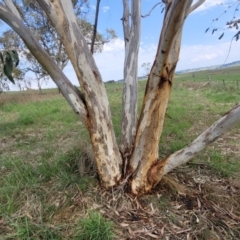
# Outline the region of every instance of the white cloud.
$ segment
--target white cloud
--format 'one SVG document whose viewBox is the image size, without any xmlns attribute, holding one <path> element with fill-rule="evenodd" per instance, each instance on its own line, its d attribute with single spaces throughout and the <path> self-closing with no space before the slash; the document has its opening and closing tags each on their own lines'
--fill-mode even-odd
<svg viewBox="0 0 240 240">
<path fill-rule="evenodd" d="M 110 43 L 105 44 L 103 50 L 105 52 L 120 51 L 124 50 L 124 41 L 122 39 L 118 38 L 114 40 L 109 42 Z"/>
<path fill-rule="evenodd" d="M 111 80 L 118 80 L 123 78 L 123 70 L 125 53 L 124 46 L 124 40 L 119 38 L 117 38 L 117 39 L 113 41 L 106 44 L 105 45 L 102 53 L 95 54 L 94 57 L 96 61 L 98 67 L 102 75 L 104 81 Z M 142 75 L 144 71 L 141 67 L 142 63 L 146 63 L 148 62 L 152 63 L 156 54 L 157 45 L 153 44 L 145 44 L 142 42 L 140 46 L 139 52 L 139 56 L 138 73 L 140 77 Z"/>
<path fill-rule="evenodd" d="M 195 45 L 184 45 L 182 46 L 179 60 L 177 68 L 179 70 L 209 66 L 216 65 L 220 65 L 224 63 L 227 57 L 228 53 L 230 49 L 230 42 L 220 42 L 214 45 L 205 45 L 201 44 Z M 124 51 L 124 41 L 118 38 L 113 42 L 106 44 L 102 53 L 96 54 L 95 53 L 94 57 L 101 73 L 104 81 L 110 80 L 112 79 L 116 80 L 124 78 L 123 77 Z M 145 70 L 140 67 L 144 63 L 150 62 L 152 64 L 155 58 L 157 48 L 157 44 L 146 44 L 145 42 L 141 42 L 139 53 L 139 62 L 138 73 L 140 77 Z M 239 60 L 239 52 L 235 50 L 240 48 L 240 42 L 233 41 L 232 46 L 227 62 L 231 62 Z"/>
<path fill-rule="evenodd" d="M 231 62 L 239 60 L 239 56 L 238 51 L 235 50 L 240 48 L 240 42 L 235 42 L 235 40 L 232 44 L 232 46 L 230 50 L 231 43 L 229 42 L 221 43 L 213 45 L 190 45 L 192 46 L 184 45 L 182 46 L 181 51 L 180 57 L 178 65 L 178 69 L 186 69 L 202 67 L 215 65 L 219 65 L 224 64 L 224 63 L 227 58 L 227 62 Z M 229 51 L 229 55 L 228 57 L 228 53 Z"/>
<path fill-rule="evenodd" d="M 224 43 L 220 43 L 213 45 L 205 45 L 201 44 L 195 45 L 184 45 L 182 46 L 179 60 L 177 70 L 181 70 L 202 67 L 217 65 L 223 64 L 228 54 L 230 46 L 230 42 L 226 42 Z M 118 38 L 106 44 L 105 45 L 102 53 L 94 54 L 94 58 L 104 81 L 113 80 L 118 80 L 123 78 L 124 52 L 124 43 L 123 39 Z M 141 68 L 141 64 L 149 62 L 152 64 L 155 58 L 157 48 L 157 44 L 148 44 L 145 42 L 141 42 L 139 53 L 139 61 L 138 74 L 139 76 L 143 75 L 144 69 Z M 240 42 L 235 42 L 234 40 L 227 62 L 231 62 L 239 60 L 239 51 L 235 51 L 240 48 Z M 76 85 L 79 85 L 74 71 L 70 65 L 69 65 L 63 70 L 72 83 Z M 48 87 L 53 87 L 53 82 L 51 85 L 49 82 Z"/>
<path fill-rule="evenodd" d="M 124 42 L 122 39 L 118 38 L 104 45 L 104 47 L 102 53 L 98 53 L 94 55 L 95 60 L 104 81 L 111 80 L 118 80 L 122 78 L 123 76 L 124 53 Z"/>
<path fill-rule="evenodd" d="M 228 0 L 206 0 L 201 6 L 197 8 L 194 12 L 200 11 L 204 11 L 210 8 L 212 8 L 218 6 L 222 4 L 224 4 L 228 2 Z M 198 0 L 196 0 L 192 3 L 194 3 Z"/>
<path fill-rule="evenodd" d="M 110 8 L 109 6 L 103 6 L 102 9 L 104 13 L 108 11 Z"/>
</svg>

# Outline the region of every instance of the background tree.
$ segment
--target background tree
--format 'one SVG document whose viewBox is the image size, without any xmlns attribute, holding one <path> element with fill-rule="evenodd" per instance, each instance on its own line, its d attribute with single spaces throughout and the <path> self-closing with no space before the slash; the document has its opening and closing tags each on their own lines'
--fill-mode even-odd
<svg viewBox="0 0 240 240">
<path fill-rule="evenodd" d="M 0 38 L 0 51 L 2 51 L 2 61 L 0 61 L 2 65 L 1 67 L 2 69 L 4 65 L 4 61 L 3 61 L 6 56 L 6 54 L 12 52 L 12 50 L 16 51 L 16 53 L 19 49 L 20 44 L 21 40 L 18 35 L 14 32 L 10 30 L 4 32 L 2 36 Z M 4 74 L 3 73 L 3 69 L 0 71 L 2 74 L 0 74 L 0 89 L 5 90 L 9 90 L 9 83 L 11 82 L 13 83 L 15 82 L 17 86 L 20 86 L 19 90 L 22 90 L 22 81 L 24 78 L 25 72 L 22 61 L 19 65 L 17 62 L 17 68 L 13 68 L 12 70 L 12 74 L 14 78 L 14 80 L 10 78 L 10 82 L 8 77 Z"/>
<path fill-rule="evenodd" d="M 163 24 L 155 59 L 149 74 L 140 116 L 136 118 L 137 83 L 135 79 L 135 75 L 139 40 L 132 45 L 134 37 L 139 33 L 141 13 L 141 1 L 132 0 L 129 8 L 129 1 L 123 0 L 124 7 L 123 22 L 126 53 L 124 68 L 124 77 L 122 127 L 122 136 L 120 148 L 117 143 L 113 127 L 107 94 L 102 79 L 75 15 L 71 3 L 64 0 L 36 0 L 51 21 L 52 25 L 58 34 L 75 71 L 81 87 L 80 90 L 73 86 L 53 59 L 43 48 L 37 38 L 25 24 L 19 12 L 11 0 L 7 0 L 0 4 L 0 17 L 20 35 L 27 47 L 55 82 L 68 102 L 72 107 L 89 132 L 94 156 L 101 185 L 106 188 L 114 187 L 124 189 L 133 194 L 140 195 L 151 191 L 162 178 L 166 174 L 176 167 L 188 161 L 209 144 L 214 141 L 231 128 L 240 122 L 240 103 L 206 130 L 189 145 L 164 159 L 159 157 L 159 142 L 163 128 L 164 121 L 172 87 L 174 83 L 174 75 L 180 52 L 182 30 L 186 17 L 205 1 L 199 0 L 194 5 L 192 0 L 171 0 L 165 1 L 165 10 Z"/>
<path fill-rule="evenodd" d="M 22 80 L 22 73 L 19 69 L 15 68 L 18 66 L 19 62 L 18 53 L 17 54 L 16 50 L 6 50 L 2 53 L 1 51 L 0 54 L 0 93 L 4 92 L 2 91 L 4 90 L 8 90 L 8 86 L 7 82 L 8 80 L 13 83 L 15 83 L 16 78 L 18 80 Z M 15 80 L 14 79 L 15 76 Z"/>
<path fill-rule="evenodd" d="M 214 17 L 211 24 L 205 31 L 205 33 L 210 32 L 213 34 L 218 34 L 218 39 L 220 40 L 226 35 L 224 34 L 230 30 L 231 30 L 231 35 L 232 37 L 228 53 L 226 58 L 223 64 L 225 64 L 227 61 L 230 53 L 233 40 L 234 40 L 238 41 L 240 37 L 240 32 L 239 28 L 240 20 L 239 12 L 240 2 L 239 0 L 233 0 L 235 1 L 230 1 L 225 3 L 221 3 L 221 4 L 224 8 L 223 12 L 218 16 Z M 220 27 L 216 26 L 221 24 L 219 22 L 223 17 L 226 19 L 225 15 L 227 14 L 228 13 L 227 21 L 225 23 L 225 27 L 222 27 L 222 23 Z"/>
<path fill-rule="evenodd" d="M 14 1 L 14 3 L 19 12 L 24 23 L 29 29 L 44 49 L 54 60 L 59 68 L 63 70 L 69 62 L 69 59 L 61 40 L 45 13 L 36 1 L 30 0 L 21 1 Z M 20 68 L 23 73 L 32 72 L 35 76 L 34 80 L 37 84 L 38 89 L 42 94 L 42 84 L 47 83 L 49 79 L 49 75 L 25 46 L 20 37 L 12 30 L 6 30 L 0 38 L 0 48 L 7 50 L 13 49 L 17 49 L 22 58 Z M 82 31 L 84 36 L 90 47 L 93 39 L 94 26 L 87 19 L 89 12 L 89 0 L 72 0 L 73 4 L 74 12 L 77 17 L 77 21 Z M 94 52 L 101 52 L 105 43 L 116 37 L 114 30 L 110 29 L 106 29 L 106 34 L 95 33 L 94 42 Z M 22 86 L 25 84 L 18 82 L 17 86 Z"/>
<path fill-rule="evenodd" d="M 140 66 L 144 69 L 144 74 L 142 75 L 147 76 L 148 76 L 150 72 L 150 68 L 151 66 L 150 62 L 146 62 L 148 63 L 144 63 Z"/>
</svg>

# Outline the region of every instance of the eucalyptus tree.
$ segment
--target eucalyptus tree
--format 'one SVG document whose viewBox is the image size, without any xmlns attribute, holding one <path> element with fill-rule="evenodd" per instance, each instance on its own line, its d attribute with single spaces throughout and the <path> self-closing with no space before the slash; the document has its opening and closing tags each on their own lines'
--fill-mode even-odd
<svg viewBox="0 0 240 240">
<path fill-rule="evenodd" d="M 176 167 L 188 161 L 209 144 L 216 140 L 221 135 L 240 122 L 240 103 L 206 130 L 189 145 L 164 159 L 159 157 L 159 141 L 163 128 L 164 121 L 172 87 L 174 83 L 174 73 L 179 57 L 182 32 L 185 20 L 192 11 L 202 4 L 205 0 L 199 0 L 195 3 L 191 0 L 165 0 L 165 11 L 161 33 L 155 59 L 148 77 L 142 108 L 139 118 L 136 117 L 137 92 L 136 70 L 139 41 L 141 10 L 141 1 L 129 1 L 123 0 L 124 10 L 122 19 L 123 23 L 126 52 L 124 69 L 123 111 L 122 118 L 122 139 L 119 147 L 113 128 L 110 109 L 106 91 L 102 78 L 74 13 L 72 4 L 64 0 L 36 0 L 56 31 L 72 64 L 81 87 L 80 90 L 74 87 L 70 81 L 51 57 L 43 48 L 37 38 L 25 24 L 18 10 L 11 0 L 4 0 L 4 3 L 0 3 L 0 18 L 8 24 L 22 39 L 30 51 L 55 82 L 66 99 L 87 129 L 90 136 L 93 152 L 101 185 L 106 188 L 118 188 L 125 189 L 134 195 L 140 195 L 151 191 L 162 178 L 166 174 Z"/>
</svg>

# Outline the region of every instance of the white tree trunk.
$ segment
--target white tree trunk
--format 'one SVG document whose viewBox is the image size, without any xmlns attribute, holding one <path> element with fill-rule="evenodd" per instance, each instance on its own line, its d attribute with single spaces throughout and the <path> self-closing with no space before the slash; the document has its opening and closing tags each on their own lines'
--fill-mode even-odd
<svg viewBox="0 0 240 240">
<path fill-rule="evenodd" d="M 124 86 L 122 100 L 123 109 L 122 110 L 122 124 L 121 139 L 121 143 L 120 147 L 124 162 L 125 169 L 128 164 L 128 159 L 131 154 L 133 146 L 136 133 L 138 102 L 138 56 L 140 41 L 141 8 L 141 0 L 136 1 L 134 0 L 131 1 L 132 5 L 131 7 L 132 11 L 130 12 L 129 4 L 129 0 L 123 0 L 124 9 L 123 18 L 122 18 L 124 34 L 125 48 L 124 75 Z M 124 173 L 125 176 L 125 170 Z"/>
<path fill-rule="evenodd" d="M 45 0 L 37 0 L 52 22 L 61 39 L 64 46 L 78 78 L 84 98 L 84 100 L 87 110 L 87 127 L 91 138 L 92 146 L 101 182 L 104 187 L 108 188 L 119 184 L 122 176 L 121 168 L 122 164 L 122 160 L 116 140 L 113 127 L 107 94 L 101 76 L 86 42 L 82 34 L 75 15 L 73 11 L 73 7 L 71 1 L 61 0 L 57 1 Z"/>
</svg>

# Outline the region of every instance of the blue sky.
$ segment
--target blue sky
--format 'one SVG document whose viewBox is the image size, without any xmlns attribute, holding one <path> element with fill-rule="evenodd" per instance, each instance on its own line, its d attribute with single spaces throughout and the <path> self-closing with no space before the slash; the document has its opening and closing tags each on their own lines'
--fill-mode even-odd
<svg viewBox="0 0 240 240">
<path fill-rule="evenodd" d="M 226 30 L 223 38 L 219 41 L 218 38 L 222 32 L 218 30 L 213 36 L 211 32 L 205 33 L 206 28 L 211 27 L 225 28 L 225 23 L 232 18 L 233 12 L 231 9 L 216 22 L 212 22 L 213 19 L 219 17 L 227 8 L 227 3 L 235 0 L 206 0 L 204 4 L 200 7 L 188 17 L 185 23 L 183 34 L 181 53 L 177 68 L 179 70 L 223 64 L 227 57 L 230 46 L 231 39 L 237 30 Z M 93 54 L 101 73 L 104 81 L 113 80 L 118 80 L 123 78 L 124 44 L 121 18 L 123 10 L 122 7 L 122 0 L 101 0 L 99 19 L 98 31 L 102 33 L 108 28 L 114 28 L 118 38 L 105 45 L 102 53 Z M 145 71 L 141 67 L 142 63 L 148 62 L 152 63 L 154 59 L 162 25 L 163 15 L 161 12 L 162 7 L 156 7 L 149 17 L 142 19 L 141 41 L 139 57 L 139 67 L 138 71 L 140 77 Z M 240 60 L 239 54 L 240 46 L 240 41 L 236 42 L 234 39 L 232 46 L 227 62 L 231 62 Z M 142 15 L 146 14 L 159 0 L 142 0 Z M 69 64 L 64 71 L 74 84 L 79 85 L 73 70 Z M 91 10 L 88 17 L 93 23 L 96 0 L 90 0 L 91 4 Z M 54 83 L 49 83 L 46 87 L 53 87 Z"/>
<path fill-rule="evenodd" d="M 221 5 L 219 4 L 230 2 L 225 0 L 206 0 L 202 6 L 188 17 L 185 23 L 183 34 L 181 53 L 177 69 L 178 70 L 223 64 L 228 54 L 231 39 L 235 31 L 231 30 L 225 31 L 224 37 L 220 40 L 217 39 L 222 33 L 219 29 L 213 36 L 209 30 L 206 34 L 205 31 L 209 26 L 224 28 L 227 20 L 231 19 L 233 12 L 231 9 L 216 22 L 212 22 L 213 19 L 218 17 L 227 9 L 227 5 Z M 99 18 L 99 31 L 103 32 L 105 28 L 112 28 L 116 31 L 118 38 L 114 41 L 106 45 L 103 52 L 95 55 L 96 61 L 104 80 L 108 80 L 112 79 L 116 80 L 122 78 L 123 72 L 122 68 L 124 56 L 124 47 L 122 25 L 120 20 L 122 16 L 122 0 L 101 0 L 101 10 Z M 139 58 L 139 75 L 143 74 L 144 70 L 141 67 L 142 63 L 147 62 L 153 62 L 162 25 L 162 20 L 161 7 L 156 7 L 150 16 L 142 19 L 141 42 Z M 239 53 L 240 43 L 234 40 L 230 54 L 227 60 L 229 62 L 240 60 Z M 146 14 L 158 1 L 156 0 L 142 0 L 142 14 Z M 94 9 L 94 2 L 93 0 L 92 8 Z"/>
</svg>

